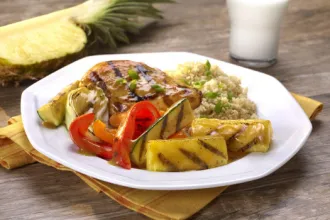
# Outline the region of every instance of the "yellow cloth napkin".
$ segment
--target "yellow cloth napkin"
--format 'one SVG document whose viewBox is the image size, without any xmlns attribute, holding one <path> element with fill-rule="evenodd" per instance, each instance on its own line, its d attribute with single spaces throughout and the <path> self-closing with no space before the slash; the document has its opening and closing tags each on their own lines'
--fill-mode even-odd
<svg viewBox="0 0 330 220">
<path fill-rule="evenodd" d="M 215 198 L 224 191 L 228 187 L 222 187 L 198 190 L 170 191 L 159 191 L 141 190 L 133 189 L 111 184 L 98 180 L 92 178 L 80 173 L 74 171 L 50 159 L 36 151 L 29 142 L 24 131 L 22 121 L 20 116 L 9 118 L 7 127 L 0 128 L 0 162 L 2 166 L 8 169 L 12 169 L 36 162 L 36 161 L 63 171 L 72 171 L 97 192 L 102 192 L 119 203 L 128 208 L 155 219 L 186 219 L 204 207 Z M 323 104 L 312 99 L 295 94 L 293 95 L 309 117 L 313 120 L 322 109 Z M 8 118 L 0 107 L 0 123 Z"/>
</svg>

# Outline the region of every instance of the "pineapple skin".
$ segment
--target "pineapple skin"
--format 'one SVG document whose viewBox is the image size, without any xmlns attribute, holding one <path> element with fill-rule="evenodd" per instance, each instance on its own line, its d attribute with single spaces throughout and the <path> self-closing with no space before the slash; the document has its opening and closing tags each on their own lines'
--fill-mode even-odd
<svg viewBox="0 0 330 220">
<path fill-rule="evenodd" d="M 62 57 L 41 62 L 33 64 L 27 65 L 22 65 L 12 64 L 0 58 L 0 86 L 6 86 L 14 84 L 16 87 L 21 82 L 25 80 L 38 80 L 63 67 L 64 66 L 69 64 L 87 55 L 87 51 L 85 49 L 73 54 L 69 54 Z"/>
</svg>

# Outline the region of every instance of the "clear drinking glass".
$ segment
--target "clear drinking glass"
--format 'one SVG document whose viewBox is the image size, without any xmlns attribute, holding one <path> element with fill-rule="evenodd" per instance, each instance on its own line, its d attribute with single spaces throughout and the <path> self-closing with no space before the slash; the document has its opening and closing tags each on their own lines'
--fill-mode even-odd
<svg viewBox="0 0 330 220">
<path fill-rule="evenodd" d="M 267 67 L 276 63 L 279 43 L 280 27 L 283 17 L 288 5 L 288 0 L 227 0 L 227 4 L 230 21 L 230 57 L 243 65 L 258 68 Z"/>
</svg>

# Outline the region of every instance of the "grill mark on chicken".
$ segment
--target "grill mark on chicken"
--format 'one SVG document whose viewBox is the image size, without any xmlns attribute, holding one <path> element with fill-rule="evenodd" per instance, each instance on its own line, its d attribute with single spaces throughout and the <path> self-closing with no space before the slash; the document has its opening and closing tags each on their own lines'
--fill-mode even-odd
<svg viewBox="0 0 330 220">
<path fill-rule="evenodd" d="M 137 102 L 142 101 L 147 99 L 144 97 L 138 96 L 135 92 L 130 90 L 128 96 L 128 97 L 130 100 L 131 101 Z"/>
<path fill-rule="evenodd" d="M 206 149 L 219 156 L 223 157 L 225 160 L 226 158 L 227 157 L 223 154 L 224 153 L 220 151 L 211 145 L 207 143 L 206 142 L 199 139 L 198 140 L 199 144 L 205 148 Z"/>
<path fill-rule="evenodd" d="M 161 153 L 159 153 L 158 156 L 159 160 L 165 165 L 168 166 L 171 171 L 177 171 L 179 170 L 178 167 L 169 160 Z"/>
<path fill-rule="evenodd" d="M 127 88 L 129 92 L 128 97 L 130 100 L 131 101 L 137 102 L 145 100 L 147 100 L 143 97 L 138 96 L 135 92 L 130 90 L 128 87 L 128 85 L 126 85 Z M 108 63 L 112 68 L 114 71 L 116 76 L 119 77 L 123 77 L 123 74 L 121 72 L 112 61 L 109 61 Z"/>
<path fill-rule="evenodd" d="M 120 71 L 114 64 L 112 61 L 110 61 L 107 63 L 111 66 L 115 73 L 117 77 L 123 77 L 122 73 Z"/>
<path fill-rule="evenodd" d="M 134 101 L 137 102 L 145 100 L 149 100 L 154 98 L 157 97 L 157 94 L 148 94 L 144 96 L 140 96 L 135 93 L 131 91 L 130 92 L 128 95 L 128 96 L 130 99 L 130 101 Z"/>
<path fill-rule="evenodd" d="M 91 71 L 93 72 L 90 72 L 89 79 L 93 82 L 99 87 L 107 94 L 107 88 L 106 84 L 99 76 L 95 71 Z"/>
<path fill-rule="evenodd" d="M 141 65 L 137 65 L 136 67 L 137 69 L 145 80 L 149 83 L 149 82 L 153 82 L 154 84 L 154 81 L 151 76 L 150 77 L 147 73 L 147 70 L 142 66 Z"/>
<path fill-rule="evenodd" d="M 201 169 L 208 169 L 208 165 L 194 153 L 186 150 L 182 148 L 179 148 L 180 152 L 184 155 L 190 160 L 194 163 L 200 166 Z"/>
</svg>

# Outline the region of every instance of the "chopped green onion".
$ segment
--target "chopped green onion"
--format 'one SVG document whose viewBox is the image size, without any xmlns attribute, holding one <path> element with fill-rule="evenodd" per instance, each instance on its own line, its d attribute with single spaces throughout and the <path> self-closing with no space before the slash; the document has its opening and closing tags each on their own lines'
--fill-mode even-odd
<svg viewBox="0 0 330 220">
<path fill-rule="evenodd" d="M 202 87 L 202 85 L 197 83 L 195 83 L 193 84 L 194 88 L 201 89 Z"/>
<path fill-rule="evenodd" d="M 138 74 L 135 70 L 131 69 L 129 69 L 128 72 L 129 77 L 132 79 L 139 79 L 139 75 Z"/>
<path fill-rule="evenodd" d="M 211 67 L 211 65 L 208 59 L 205 64 L 205 70 L 206 70 L 210 71 Z"/>
<path fill-rule="evenodd" d="M 128 82 L 123 78 L 118 78 L 116 81 L 116 83 L 121 84 L 125 84 Z"/>
<path fill-rule="evenodd" d="M 135 90 L 137 85 L 137 81 L 136 80 L 132 80 L 130 83 L 129 87 L 131 91 L 134 91 Z"/>
<path fill-rule="evenodd" d="M 232 90 L 231 92 L 230 90 L 227 95 L 227 99 L 231 102 L 232 102 L 233 94 Z"/>
<path fill-rule="evenodd" d="M 203 80 L 202 81 L 198 81 L 193 83 L 193 86 L 198 89 L 199 89 L 203 88 L 201 87 L 207 82 Z"/>
<path fill-rule="evenodd" d="M 208 79 L 211 79 L 212 74 L 211 71 L 211 65 L 208 59 L 205 64 L 205 70 L 206 72 L 205 73 Z"/>
<path fill-rule="evenodd" d="M 224 85 L 221 83 L 219 83 L 218 87 L 222 89 L 224 88 Z"/>
<path fill-rule="evenodd" d="M 211 79 L 212 74 L 210 70 L 207 70 L 206 73 L 207 78 L 210 79 Z"/>
<path fill-rule="evenodd" d="M 218 114 L 222 112 L 223 112 L 224 109 L 229 107 L 229 105 L 227 104 L 223 104 L 221 101 L 221 99 L 215 106 L 214 111 Z"/>
<path fill-rule="evenodd" d="M 156 92 L 160 93 L 165 92 L 165 89 L 161 86 L 157 84 L 155 84 L 151 86 Z"/>
<path fill-rule="evenodd" d="M 214 99 L 218 97 L 220 95 L 218 93 L 214 92 L 208 92 L 204 94 L 205 97 L 210 99 Z"/>
</svg>

